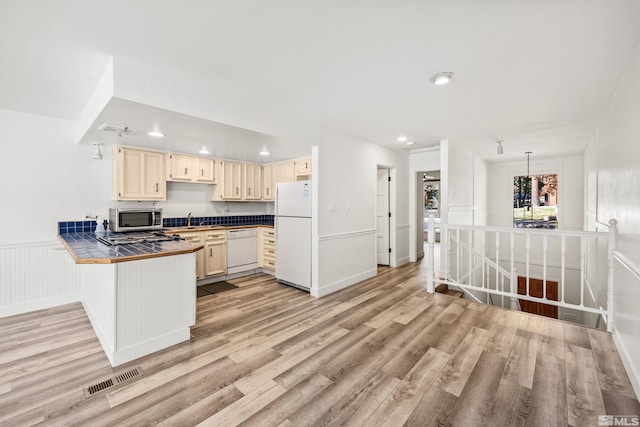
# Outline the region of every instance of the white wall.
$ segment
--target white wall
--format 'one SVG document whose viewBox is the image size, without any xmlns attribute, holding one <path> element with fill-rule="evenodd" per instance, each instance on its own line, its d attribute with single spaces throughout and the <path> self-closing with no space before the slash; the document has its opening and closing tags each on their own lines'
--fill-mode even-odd
<svg viewBox="0 0 640 427">
<path fill-rule="evenodd" d="M 440 170 L 440 146 L 412 152 L 409 156 L 409 170 L 408 183 L 409 187 L 408 194 L 409 198 L 410 226 L 410 259 L 412 263 L 424 255 L 423 244 L 423 199 L 422 176 L 418 177 L 416 173 L 420 172 Z"/>
<path fill-rule="evenodd" d="M 636 393 L 640 395 L 640 311 L 638 307 L 640 300 L 640 281 L 637 276 L 640 271 L 640 119 L 640 52 L 638 50 L 635 62 L 625 75 L 617 91 L 611 104 L 599 124 L 596 135 L 588 148 L 585 163 L 588 187 L 586 193 L 587 207 L 585 211 L 589 229 L 606 229 L 609 219 L 617 219 L 616 258 L 614 265 L 614 337 L 633 383 Z M 606 254 L 606 248 L 601 246 L 597 250 L 602 254 Z M 635 276 L 627 267 L 636 272 Z"/>
<path fill-rule="evenodd" d="M 581 155 L 549 159 L 536 159 L 533 153 L 530 163 L 530 171 L 531 175 L 550 174 L 558 174 L 558 212 L 559 228 L 564 229 L 583 229 L 584 204 L 584 156 Z M 487 225 L 501 227 L 513 227 L 513 177 L 527 174 L 526 160 L 523 156 L 523 161 L 511 163 L 489 163 L 487 170 L 488 180 L 487 205 Z"/>
</svg>

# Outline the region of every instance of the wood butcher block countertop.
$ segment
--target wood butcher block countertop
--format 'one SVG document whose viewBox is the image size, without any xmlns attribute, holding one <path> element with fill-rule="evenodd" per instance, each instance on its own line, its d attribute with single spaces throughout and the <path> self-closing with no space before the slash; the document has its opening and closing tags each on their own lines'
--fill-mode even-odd
<svg viewBox="0 0 640 427">
<path fill-rule="evenodd" d="M 196 252 L 204 247 L 202 244 L 182 240 L 176 241 L 168 241 L 109 246 L 99 242 L 93 232 L 78 232 L 74 233 L 64 233 L 57 236 L 77 264 L 108 264 L 184 254 Z M 168 234 L 217 230 L 223 230 L 260 227 L 273 228 L 273 225 L 253 224 L 222 226 L 213 225 L 209 226 L 165 228 L 165 232 Z"/>
</svg>

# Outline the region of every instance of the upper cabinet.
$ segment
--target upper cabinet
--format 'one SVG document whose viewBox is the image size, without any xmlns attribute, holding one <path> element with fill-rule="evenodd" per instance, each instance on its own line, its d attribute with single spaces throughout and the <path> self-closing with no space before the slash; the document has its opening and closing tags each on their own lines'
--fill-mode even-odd
<svg viewBox="0 0 640 427">
<path fill-rule="evenodd" d="M 242 200 L 243 194 L 242 184 L 243 170 L 243 163 L 223 160 L 216 163 L 219 168 L 219 177 L 217 181 L 217 185 L 212 186 L 211 199 L 213 201 L 232 200 Z"/>
<path fill-rule="evenodd" d="M 166 156 L 167 181 L 192 181 L 192 157 L 190 156 L 172 153 L 168 153 Z"/>
<path fill-rule="evenodd" d="M 262 166 L 262 200 L 269 201 L 274 200 L 273 195 L 274 184 L 273 175 L 272 171 L 273 171 L 273 164 L 267 164 Z"/>
<path fill-rule="evenodd" d="M 114 200 L 166 200 L 165 160 L 163 153 L 116 146 L 113 150 L 112 196 Z"/>
<path fill-rule="evenodd" d="M 261 200 L 262 186 L 262 165 L 247 163 L 243 163 L 243 200 Z"/>
<path fill-rule="evenodd" d="M 211 158 L 202 158 L 198 157 L 193 159 L 195 164 L 194 170 L 195 174 L 194 180 L 198 182 L 207 183 L 216 183 L 216 161 Z"/>
<path fill-rule="evenodd" d="M 310 179 L 312 171 L 311 164 L 311 158 L 300 159 L 295 161 L 295 170 L 296 180 L 301 180 Z"/>
<path fill-rule="evenodd" d="M 216 183 L 216 161 L 212 158 L 207 158 L 195 157 L 182 154 L 172 153 L 166 153 L 166 181 L 183 182 L 210 183 Z"/>
</svg>

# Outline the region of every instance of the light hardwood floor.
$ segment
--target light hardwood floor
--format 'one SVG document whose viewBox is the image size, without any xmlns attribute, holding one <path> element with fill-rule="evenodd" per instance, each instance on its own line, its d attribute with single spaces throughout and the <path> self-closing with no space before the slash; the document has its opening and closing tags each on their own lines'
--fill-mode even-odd
<svg viewBox="0 0 640 427">
<path fill-rule="evenodd" d="M 271 276 L 257 275 L 232 281 L 241 288 L 198 299 L 198 316 L 190 341 L 116 368 L 111 368 L 79 303 L 0 320 L 0 426 L 8 425 L 136 425 L 207 426 L 250 425 L 295 426 L 314 425 L 415 426 L 598 425 L 598 415 L 640 414 L 640 408 L 609 333 L 426 292 L 425 265 L 418 263 L 395 269 L 381 268 L 377 277 L 318 300 L 298 290 L 278 284 Z M 138 366 L 145 372 L 141 377 L 86 399 L 82 388 L 126 371 Z"/>
</svg>

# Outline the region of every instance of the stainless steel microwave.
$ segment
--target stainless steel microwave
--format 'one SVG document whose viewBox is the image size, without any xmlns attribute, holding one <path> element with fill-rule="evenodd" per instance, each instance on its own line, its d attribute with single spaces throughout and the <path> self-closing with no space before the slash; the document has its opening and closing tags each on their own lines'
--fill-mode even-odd
<svg viewBox="0 0 640 427">
<path fill-rule="evenodd" d="M 109 229 L 115 232 L 139 231 L 163 229 L 163 217 L 161 208 L 110 208 L 109 213 Z"/>
</svg>

